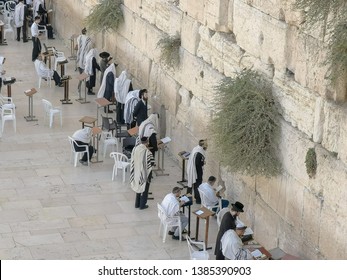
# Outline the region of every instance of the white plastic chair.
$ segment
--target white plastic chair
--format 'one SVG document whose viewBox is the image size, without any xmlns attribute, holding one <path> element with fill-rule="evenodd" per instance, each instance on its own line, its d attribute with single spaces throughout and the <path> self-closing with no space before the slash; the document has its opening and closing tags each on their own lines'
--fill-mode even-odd
<svg viewBox="0 0 347 280">
<path fill-rule="evenodd" d="M 5 3 L 4 2 L 0 2 L 0 13 L 3 14 L 4 14 L 5 10 Z"/>
<path fill-rule="evenodd" d="M 187 238 L 187 242 L 191 260 L 208 260 L 209 258 L 209 254 L 206 250 L 205 242 L 199 241 L 193 241 L 188 235 Z M 198 248 L 194 248 L 194 245 L 201 246 L 202 250 L 196 249 Z"/>
<path fill-rule="evenodd" d="M 112 152 L 115 152 L 114 149 L 114 147 L 116 147 L 116 151 L 117 153 L 119 151 L 118 146 L 118 142 L 116 138 L 112 136 L 112 132 L 109 132 L 103 131 L 101 135 L 101 136 L 103 143 L 103 156 L 105 159 L 107 148 L 108 146 L 112 146 Z"/>
<path fill-rule="evenodd" d="M 13 98 L 11 97 L 3 96 L 1 93 L 0 95 L 0 108 L 6 108 L 15 109 L 15 104 L 13 102 Z"/>
<path fill-rule="evenodd" d="M 219 228 L 221 223 L 221 222 L 224 215 L 226 213 L 230 211 L 231 210 L 227 207 L 228 208 L 224 208 L 220 210 L 217 214 L 217 222 Z"/>
<path fill-rule="evenodd" d="M 115 175 L 116 177 L 118 173 L 118 169 L 122 169 L 123 171 L 123 182 L 125 182 L 125 174 L 126 170 L 130 165 L 129 158 L 128 160 L 127 156 L 122 153 L 116 152 L 112 152 L 109 156 L 113 158 L 115 163 L 114 164 L 112 174 L 112 181 L 114 181 Z"/>
<path fill-rule="evenodd" d="M 38 88 L 42 87 L 41 86 L 42 79 L 45 79 L 46 80 L 48 85 L 50 86 L 48 87 L 51 87 L 51 83 L 52 77 L 50 75 L 49 71 L 46 72 L 45 75 L 43 75 L 41 76 L 38 68 L 38 64 L 35 63 L 35 69 L 37 74 L 39 78 L 38 83 Z"/>
<path fill-rule="evenodd" d="M 59 107 L 54 107 L 53 108 L 52 103 L 45 99 L 42 99 L 42 103 L 44 108 L 44 124 L 46 120 L 46 117 L 49 117 L 49 123 L 50 129 L 52 126 L 55 113 L 56 114 L 60 114 L 60 124 L 62 128 L 62 109 Z"/>
<path fill-rule="evenodd" d="M 89 167 L 89 149 L 88 145 L 81 145 L 77 144 L 75 140 L 72 137 L 68 136 L 68 137 L 70 144 L 71 148 L 71 152 L 74 158 L 74 167 L 78 166 L 77 165 L 77 161 L 79 156 L 80 158 L 85 154 L 83 153 L 87 153 L 87 162 Z M 85 150 L 78 151 L 77 152 L 75 147 L 82 148 Z"/>
<path fill-rule="evenodd" d="M 54 65 L 54 69 L 56 72 L 58 64 L 59 62 L 63 62 L 67 60 L 64 54 L 64 52 L 58 51 L 53 47 L 52 48 L 55 60 Z M 65 65 L 64 63 L 64 67 L 65 69 Z"/>
<path fill-rule="evenodd" d="M 48 38 L 48 36 L 47 29 L 45 25 L 38 25 L 39 31 L 39 33 L 42 33 L 45 37 L 46 42 Z"/>
<path fill-rule="evenodd" d="M 16 122 L 15 109 L 3 107 L 1 107 L 1 113 L 2 131 L 3 134 L 4 130 L 4 126 L 6 121 L 11 121 L 13 122 L 13 126 L 15 133 L 16 131 Z"/>
<path fill-rule="evenodd" d="M 222 207 L 221 206 L 221 200 L 222 199 L 218 198 L 218 205 L 210 205 L 207 203 L 206 194 L 202 191 L 199 189 L 198 190 L 200 195 L 201 201 L 201 205 L 212 211 L 213 208 L 217 208 L 215 212 L 218 213 Z"/>
<path fill-rule="evenodd" d="M 161 236 L 162 229 L 163 227 L 163 243 L 165 243 L 167 234 L 171 227 L 176 227 L 176 225 L 179 229 L 179 240 L 182 241 L 182 234 L 181 221 L 180 216 L 168 217 L 164 209 L 161 205 L 160 203 L 157 203 L 158 212 L 158 216 L 160 220 L 159 232 L 159 236 Z"/>
</svg>

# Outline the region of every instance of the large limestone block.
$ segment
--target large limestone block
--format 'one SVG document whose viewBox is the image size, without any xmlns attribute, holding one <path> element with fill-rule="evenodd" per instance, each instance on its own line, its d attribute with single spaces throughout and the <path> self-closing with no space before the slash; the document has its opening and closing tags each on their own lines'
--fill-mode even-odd
<svg viewBox="0 0 347 280">
<path fill-rule="evenodd" d="M 220 31 L 228 31 L 228 20 L 229 2 L 233 2 L 234 1 L 226 0 L 205 0 L 204 15 L 204 20 L 207 26 L 213 30 Z"/>
<path fill-rule="evenodd" d="M 205 0 L 198 1 L 186 0 L 180 0 L 179 3 L 179 7 L 182 11 L 186 13 L 200 22 L 204 24 L 204 4 Z"/>
<path fill-rule="evenodd" d="M 323 142 L 322 141 L 323 135 L 324 113 L 324 101 L 322 97 L 318 97 L 316 100 L 315 107 L 314 118 L 313 137 L 313 141 L 319 143 Z"/>
<path fill-rule="evenodd" d="M 234 20 L 233 31 L 235 34 L 238 45 L 244 49 L 250 54 L 255 57 L 260 58 L 264 61 L 272 60 L 275 67 L 281 69 L 285 68 L 285 58 L 286 42 L 287 24 L 282 21 L 277 20 L 270 16 L 263 13 L 257 9 L 251 7 L 240 0 L 234 0 Z"/>
<path fill-rule="evenodd" d="M 203 25 L 202 24 L 199 28 L 200 41 L 198 47 L 197 52 L 197 56 L 203 58 L 206 62 L 210 64 L 211 62 L 211 53 L 210 51 L 212 47 L 211 44 L 211 39 L 214 33 L 207 27 Z"/>
<path fill-rule="evenodd" d="M 338 147 L 340 131 L 340 126 L 341 112 L 340 107 L 336 106 L 335 104 L 330 102 L 326 102 L 324 108 L 324 120 L 325 118 L 323 129 L 323 134 L 322 145 L 328 150 L 332 152 L 338 152 Z"/>
<path fill-rule="evenodd" d="M 140 15 L 142 11 L 142 0 L 124 0 L 124 6 L 126 7 L 134 13 L 138 15 Z"/>
<path fill-rule="evenodd" d="M 121 24 L 117 30 L 117 33 L 124 37 L 130 41 L 134 41 L 136 36 L 134 36 L 134 31 L 137 25 L 138 18 L 128 7 L 124 6 L 123 8 L 124 24 Z"/>
<path fill-rule="evenodd" d="M 151 12 L 155 14 L 155 23 L 156 27 L 163 31 L 167 33 L 170 33 L 170 9 L 171 5 L 166 1 L 158 0 L 152 2 L 156 2 L 155 5 L 155 9 Z"/>
<path fill-rule="evenodd" d="M 316 96 L 309 91 L 290 79 L 286 78 L 279 77 L 275 75 L 274 82 L 273 92 L 277 102 L 280 105 L 279 110 L 284 119 L 292 124 L 292 126 L 297 127 L 301 131 L 305 133 L 308 137 L 312 137 L 313 132 L 314 118 Z"/>
<path fill-rule="evenodd" d="M 309 243 L 313 245 L 313 247 L 318 247 L 319 239 L 319 229 L 321 220 L 320 219 L 321 209 L 323 201 L 323 198 L 318 196 L 314 193 L 310 192 L 307 188 L 304 191 L 303 218 L 303 222 L 302 233 L 304 239 Z"/>
<path fill-rule="evenodd" d="M 135 78 L 142 87 L 143 88 L 148 88 L 150 77 L 150 72 L 152 61 L 151 59 L 146 56 L 141 52 L 139 50 L 135 49 L 134 53 L 132 54 L 134 58 L 134 64 L 133 62 L 134 67 L 131 72 Z"/>
<path fill-rule="evenodd" d="M 200 36 L 199 31 L 200 23 L 191 17 L 186 15 L 184 15 L 182 19 L 181 30 L 181 46 L 187 51 L 194 55 L 196 54 L 197 48 L 200 40 Z"/>
<path fill-rule="evenodd" d="M 154 0 L 142 0 L 141 11 L 142 9 L 141 17 L 147 21 L 151 24 L 155 24 L 156 18 L 156 12 L 155 14 L 156 8 L 157 0 L 153 1 Z"/>
<path fill-rule="evenodd" d="M 338 142 L 338 152 L 339 158 L 346 166 L 347 164 L 347 144 L 346 146 L 347 140 L 347 114 L 346 110 L 342 110 L 342 112 L 340 118 L 340 136 Z"/>
<path fill-rule="evenodd" d="M 215 88 L 225 76 L 211 67 L 211 66 L 206 64 L 204 68 L 203 72 L 200 72 L 200 76 L 202 79 L 202 101 L 210 111 L 215 107 L 216 97 L 216 90 Z M 206 112 L 206 114 L 211 114 L 211 112 Z"/>
</svg>

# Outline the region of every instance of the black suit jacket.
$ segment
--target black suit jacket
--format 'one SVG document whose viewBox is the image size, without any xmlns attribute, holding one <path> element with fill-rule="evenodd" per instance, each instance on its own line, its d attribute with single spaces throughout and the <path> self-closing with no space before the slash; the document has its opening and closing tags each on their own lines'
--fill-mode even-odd
<svg viewBox="0 0 347 280">
<path fill-rule="evenodd" d="M 222 219 L 220 226 L 219 231 L 217 235 L 215 250 L 216 260 L 224 260 L 225 258 L 223 254 L 222 253 L 220 246 L 221 239 L 225 232 L 230 229 L 236 229 L 236 225 L 235 220 L 236 222 L 236 215 L 235 217 L 231 215 L 230 211 L 226 213 L 225 213 Z"/>
<path fill-rule="evenodd" d="M 141 123 L 148 118 L 147 111 L 147 102 L 145 105 L 144 103 L 141 99 L 136 105 L 133 112 L 133 117 L 137 118 L 136 119 L 137 124 L 139 127 Z"/>
</svg>

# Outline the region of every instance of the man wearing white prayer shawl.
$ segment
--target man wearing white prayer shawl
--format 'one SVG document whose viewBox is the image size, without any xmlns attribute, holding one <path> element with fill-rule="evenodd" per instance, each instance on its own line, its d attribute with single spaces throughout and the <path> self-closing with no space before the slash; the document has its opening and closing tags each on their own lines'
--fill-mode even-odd
<svg viewBox="0 0 347 280">
<path fill-rule="evenodd" d="M 17 41 L 20 41 L 20 35 L 22 27 L 23 29 L 23 33 L 22 31 L 23 37 L 23 42 L 27 41 L 26 30 L 26 26 L 24 26 L 24 22 L 26 14 L 25 15 L 26 8 L 24 4 L 23 5 L 23 0 L 19 0 L 17 5 L 15 6 L 14 19 L 15 24 L 17 31 Z"/>
<path fill-rule="evenodd" d="M 198 146 L 194 147 L 192 151 L 189 156 L 187 167 L 187 172 L 188 186 L 187 193 L 192 193 L 192 188 L 194 188 L 194 197 L 196 201 L 197 204 L 201 204 L 201 200 L 198 188 L 202 183 L 203 175 L 203 167 L 205 163 L 205 151 L 207 148 L 207 140 L 200 140 Z"/>
<path fill-rule="evenodd" d="M 80 74 L 84 73 L 85 61 L 86 56 L 92 47 L 92 41 L 90 37 L 86 35 L 87 31 L 86 28 L 83 28 L 80 35 L 77 38 L 77 48 L 78 46 L 77 53 L 76 64 L 78 68 Z M 80 92 L 81 88 L 82 81 L 79 81 L 78 86 L 78 92 Z"/>
<path fill-rule="evenodd" d="M 179 216 L 180 218 L 182 232 L 188 224 L 188 219 L 184 214 L 179 211 L 180 207 L 186 202 L 183 201 L 179 202 L 179 198 L 181 194 L 181 189 L 178 187 L 174 187 L 171 193 L 167 194 L 164 198 L 161 204 L 161 205 L 165 211 L 165 212 L 168 217 L 172 217 Z M 172 239 L 179 240 L 179 226 L 174 226 L 176 227 L 172 227 L 168 234 L 172 235 Z M 182 242 L 186 239 L 182 238 Z"/>
<path fill-rule="evenodd" d="M 141 210 L 148 208 L 147 202 L 148 194 L 149 189 L 152 176 L 152 167 L 154 163 L 153 156 L 147 147 L 148 143 L 148 138 L 143 137 L 141 140 L 141 144 L 134 148 L 132 152 L 131 158 L 130 171 L 130 182 L 131 188 L 135 191 L 136 195 L 135 202 L 135 208 L 139 208 Z"/>
<path fill-rule="evenodd" d="M 158 146 L 156 137 L 158 132 L 159 115 L 156 113 L 152 113 L 144 122 L 143 121 L 139 127 L 138 133 L 138 137 L 136 138 L 136 142 L 135 146 L 139 145 L 141 143 L 140 139 L 143 137 L 147 137 L 149 139 L 149 143 L 148 147 L 152 153 L 154 158 L 155 158 L 155 152 L 158 151 Z"/>
<path fill-rule="evenodd" d="M 139 101 L 140 100 L 139 95 L 140 90 L 132 90 L 134 91 L 130 91 L 127 95 L 125 104 L 124 109 L 124 120 L 126 124 L 128 124 L 129 129 L 130 127 L 130 126 L 133 121 L 133 111 L 136 105 Z"/>
<path fill-rule="evenodd" d="M 124 123 L 124 106 L 128 92 L 133 90 L 131 80 L 127 78 L 127 73 L 125 69 L 124 71 L 122 71 L 119 77 L 115 79 L 114 87 L 115 97 L 115 98 L 117 102 L 116 119 L 118 123 Z"/>
<path fill-rule="evenodd" d="M 103 78 L 103 80 L 98 92 L 97 97 L 100 98 L 105 98 L 111 102 L 113 97 L 114 97 L 114 84 L 116 76 L 116 68 L 117 64 L 113 63 L 105 70 L 105 72 Z M 108 109 L 109 113 L 113 112 Z M 104 107 L 105 113 L 106 111 L 106 107 Z"/>
<path fill-rule="evenodd" d="M 243 224 L 243 223 L 238 220 L 236 222 L 236 228 L 235 230 L 231 229 L 227 230 L 223 235 L 221 239 L 221 246 L 223 254 L 225 257 L 225 259 L 234 260 L 249 260 L 253 259 L 251 253 L 248 249 L 244 249 L 242 241 L 240 237 L 244 235 L 245 229 L 248 227 Z"/>
<path fill-rule="evenodd" d="M 84 72 L 90 76 L 86 79 L 86 86 L 88 89 L 88 94 L 90 95 L 94 95 L 95 93 L 91 90 L 95 87 L 96 81 L 96 70 L 99 70 L 100 72 L 100 67 L 96 59 L 97 54 L 97 50 L 94 48 L 90 50 L 86 56 L 85 61 L 85 63 Z"/>
</svg>

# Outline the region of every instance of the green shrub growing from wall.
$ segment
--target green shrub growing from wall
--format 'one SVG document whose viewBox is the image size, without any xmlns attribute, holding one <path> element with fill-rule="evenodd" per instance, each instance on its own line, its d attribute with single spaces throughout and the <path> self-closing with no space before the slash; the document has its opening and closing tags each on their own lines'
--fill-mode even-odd
<svg viewBox="0 0 347 280">
<path fill-rule="evenodd" d="M 310 178 L 314 177 L 316 173 L 317 167 L 317 160 L 316 153 L 314 148 L 309 148 L 307 152 L 305 162 L 307 174 L 308 174 Z"/>
<path fill-rule="evenodd" d="M 92 33 L 97 33 L 105 31 L 111 31 L 109 30 L 116 31 L 120 24 L 124 20 L 123 16 L 123 12 L 121 8 L 122 0 L 101 0 L 99 4 L 95 5 L 92 9 L 90 14 L 85 18 L 85 24 L 88 30 Z"/>
<path fill-rule="evenodd" d="M 326 34 L 327 36 L 327 41 L 328 45 L 327 56 L 325 64 L 329 66 L 329 72 L 327 77 L 334 85 L 339 78 L 345 78 L 347 69 L 347 4 L 347 0 L 296 0 L 294 6 L 297 9 L 302 11 L 305 15 L 305 26 L 311 29 L 316 28 L 321 26 L 323 29 L 323 40 Z"/>
<path fill-rule="evenodd" d="M 160 60 L 163 64 L 171 68 L 174 68 L 178 66 L 180 62 L 180 54 L 179 54 L 181 43 L 181 39 L 179 34 L 177 34 L 173 36 L 165 35 L 158 41 L 157 46 L 158 47 L 159 47 L 161 51 Z"/>
<path fill-rule="evenodd" d="M 269 177 L 278 175 L 281 171 L 281 165 L 278 155 L 278 147 L 280 131 L 278 110 L 277 110 L 272 93 L 272 88 L 271 83 L 264 79 L 261 75 L 254 71 L 250 70 L 244 70 L 234 78 L 225 78 L 216 88 L 216 104 L 215 102 L 216 113 L 211 124 L 212 136 L 216 145 L 217 153 L 223 165 L 233 172 L 241 172 L 251 176 L 256 175 L 260 175 Z"/>
</svg>

